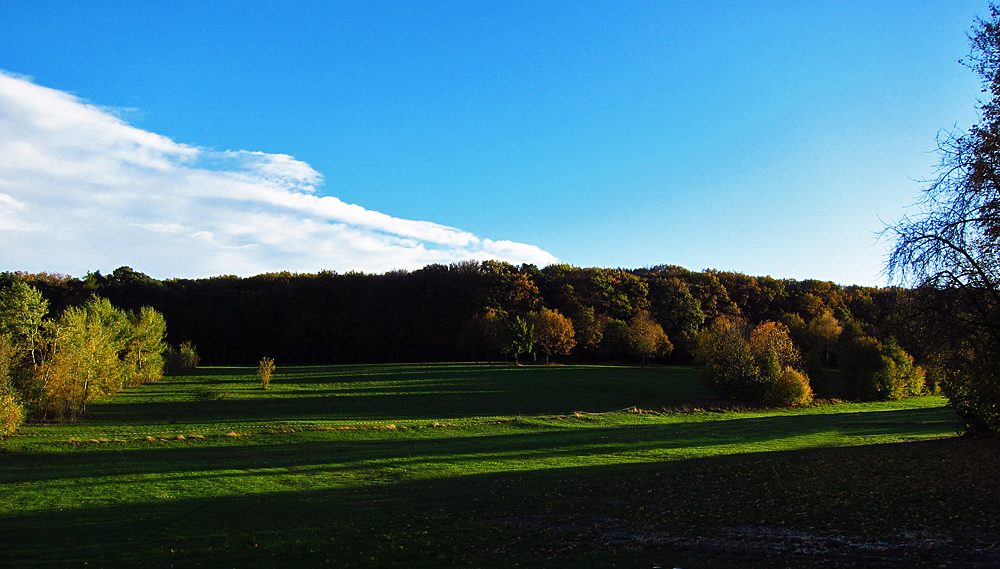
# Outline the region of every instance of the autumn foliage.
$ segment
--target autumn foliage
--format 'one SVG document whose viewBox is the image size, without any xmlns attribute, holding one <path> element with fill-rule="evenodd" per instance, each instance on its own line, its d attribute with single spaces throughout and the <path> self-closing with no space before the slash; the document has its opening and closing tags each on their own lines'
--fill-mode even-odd
<svg viewBox="0 0 1000 569">
<path fill-rule="evenodd" d="M 530 318 L 533 326 L 534 342 L 534 347 L 546 355 L 546 362 L 551 355 L 568 355 L 576 344 L 574 327 L 571 320 L 562 315 L 556 310 L 551 310 L 543 307 L 540 311 L 531 313 Z"/>
<path fill-rule="evenodd" d="M 0 420 L 4 433 L 10 433 L 27 414 L 54 419 L 73 419 L 85 412 L 87 403 L 97 398 L 115 393 L 128 386 L 156 381 L 163 376 L 166 326 L 163 316 L 147 306 L 132 314 L 117 308 L 104 298 L 93 296 L 79 306 L 68 306 L 56 319 L 46 319 L 48 303 L 37 289 L 19 281 L 0 292 Z"/>
<path fill-rule="evenodd" d="M 813 395 L 807 376 L 799 370 L 801 355 L 789 336 L 787 327 L 779 323 L 765 322 L 751 330 L 744 320 L 720 316 L 696 338 L 696 353 L 699 361 L 704 367 L 702 378 L 703 383 L 724 398 L 773 406 L 801 406 L 811 403 Z"/>
</svg>

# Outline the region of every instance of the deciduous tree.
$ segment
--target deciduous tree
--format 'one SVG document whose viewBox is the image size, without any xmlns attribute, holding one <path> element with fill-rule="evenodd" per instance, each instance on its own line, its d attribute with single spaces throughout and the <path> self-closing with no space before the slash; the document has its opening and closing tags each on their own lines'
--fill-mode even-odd
<svg viewBox="0 0 1000 569">
<path fill-rule="evenodd" d="M 42 296 L 39 290 L 21 281 L 15 281 L 8 287 L 0 291 L 0 333 L 5 333 L 9 336 L 15 356 L 28 355 L 32 366 L 38 366 L 38 347 L 43 319 L 48 311 L 48 303 Z"/>
<path fill-rule="evenodd" d="M 1000 360 L 1000 265 L 1000 10 L 991 4 L 989 19 L 977 19 L 970 35 L 972 52 L 964 64 L 980 76 L 988 100 L 979 104 L 979 122 L 967 132 L 955 132 L 939 139 L 940 163 L 937 176 L 925 189 L 917 212 L 904 218 L 885 231 L 895 242 L 886 270 L 901 282 L 917 286 L 915 297 L 922 306 L 917 315 L 935 321 L 925 328 L 935 335 L 938 348 L 935 360 L 943 363 L 944 377 L 943 390 L 965 421 L 968 430 L 1000 432 L 1000 392 L 995 363 Z"/>
<path fill-rule="evenodd" d="M 576 344 L 574 328 L 571 321 L 556 310 L 550 310 L 543 307 L 540 311 L 530 314 L 530 320 L 533 330 L 535 348 L 545 354 L 547 364 L 551 355 L 568 355 Z"/>
<path fill-rule="evenodd" d="M 810 403 L 813 397 L 807 376 L 798 369 L 800 356 L 784 325 L 773 322 L 764 322 L 751 331 L 744 321 L 720 316 L 712 325 L 698 336 L 696 353 L 699 363 L 705 367 L 702 376 L 703 383 L 724 398 L 765 404 L 771 406 L 800 406 Z"/>
<path fill-rule="evenodd" d="M 644 368 L 648 359 L 666 355 L 674 348 L 661 327 L 646 310 L 639 310 L 630 320 L 628 326 L 628 339 L 630 348 L 633 353 L 640 356 Z"/>
<path fill-rule="evenodd" d="M 164 372 L 165 362 L 163 354 L 169 348 L 165 341 L 166 333 L 166 323 L 162 315 L 150 307 L 142 307 L 138 313 L 129 313 L 128 319 L 131 330 L 125 347 L 124 356 L 127 376 L 125 385 L 132 386 L 155 382 L 162 378 Z"/>
</svg>

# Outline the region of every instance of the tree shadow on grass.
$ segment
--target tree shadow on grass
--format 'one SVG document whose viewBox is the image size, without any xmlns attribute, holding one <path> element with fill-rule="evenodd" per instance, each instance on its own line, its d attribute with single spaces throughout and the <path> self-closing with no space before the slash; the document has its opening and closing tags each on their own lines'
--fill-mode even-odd
<svg viewBox="0 0 1000 569">
<path fill-rule="evenodd" d="M 697 384 L 696 373 L 689 369 L 639 370 L 635 369 L 558 367 L 518 370 L 469 366 L 413 366 L 388 368 L 384 375 L 347 372 L 338 379 L 322 373 L 322 368 L 302 368 L 307 378 L 276 376 L 269 390 L 261 390 L 258 383 L 228 372 L 213 379 L 196 376 L 151 385 L 88 405 L 92 424 L 203 424 L 207 422 L 235 422 L 274 421 L 275 416 L 287 421 L 362 420 L 412 420 L 454 417 L 503 416 L 610 411 L 635 406 L 650 409 L 706 398 L 708 394 Z M 375 366 L 359 366 L 358 370 L 371 371 Z"/>
<path fill-rule="evenodd" d="M 645 461 L 704 454 L 729 454 L 807 445 L 818 446 L 842 442 L 845 438 L 883 436 L 912 437 L 949 435 L 956 421 L 953 412 L 945 407 L 815 415 L 784 415 L 708 420 L 677 421 L 618 427 L 599 427 L 573 422 L 540 430 L 538 425 L 524 425 L 531 432 L 519 432 L 518 421 L 451 429 L 410 429 L 403 431 L 325 431 L 288 434 L 257 434 L 241 441 L 222 437 L 200 440 L 153 442 L 146 448 L 115 448 L 115 442 L 88 448 L 87 443 L 70 452 L 22 452 L 3 455 L 0 484 L 45 480 L 53 481 L 103 477 L 174 474 L 170 480 L 228 477 L 266 477 L 290 474 L 351 472 L 361 468 L 378 469 L 387 466 L 417 468 L 429 464 L 460 471 L 466 466 L 488 461 L 517 465 L 524 469 L 558 466 L 561 461 L 583 461 L 600 456 L 631 461 Z"/>
<path fill-rule="evenodd" d="M 951 439 L 931 442 L 759 453 L 633 465 L 621 464 L 465 475 L 433 480 L 390 482 L 356 490 L 316 488 L 221 497 L 167 498 L 150 503 L 125 503 L 2 516 L 3 566 L 30 566 L 191 567 L 446 566 L 608 567 L 613 560 L 620 566 L 748 567 L 762 562 L 779 542 L 755 541 L 752 532 L 742 550 L 727 549 L 717 538 L 722 527 L 786 528 L 783 539 L 798 539 L 788 529 L 818 535 L 853 536 L 875 553 L 866 558 L 845 559 L 861 566 L 908 567 L 931 566 L 959 553 L 972 556 L 972 540 L 998 535 L 996 527 L 980 527 L 978 537 L 964 533 L 936 543 L 936 549 L 906 551 L 883 548 L 882 558 L 874 547 L 898 539 L 865 535 L 876 527 L 909 529 L 925 508 L 924 488 L 946 485 L 956 489 L 922 522 L 928 532 L 975 527 L 979 515 L 1000 516 L 1000 491 L 995 486 L 963 484 L 961 475 L 976 464 L 967 458 L 997 460 L 996 444 Z M 786 562 L 823 563 L 831 553 L 813 547 L 792 551 Z M 984 500 L 979 512 L 970 512 L 968 501 Z M 819 510 L 800 507 L 818 499 Z M 769 566 L 782 566 L 771 557 Z"/>
</svg>

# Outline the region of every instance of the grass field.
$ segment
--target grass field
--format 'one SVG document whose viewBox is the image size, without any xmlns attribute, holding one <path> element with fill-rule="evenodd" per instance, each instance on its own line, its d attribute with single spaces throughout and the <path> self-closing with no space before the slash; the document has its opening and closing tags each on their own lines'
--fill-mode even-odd
<svg viewBox="0 0 1000 569">
<path fill-rule="evenodd" d="M 0 565 L 14 567 L 443 567 L 765 567 L 996 566 L 1000 531 L 1000 450 L 996 441 L 956 438 L 956 419 L 937 396 L 890 403 L 828 405 L 793 411 L 718 412 L 690 368 L 632 368 L 585 366 L 492 367 L 460 364 L 278 368 L 269 390 L 260 390 L 251 368 L 205 368 L 91 404 L 87 422 L 30 426 L 0 443 Z"/>
</svg>

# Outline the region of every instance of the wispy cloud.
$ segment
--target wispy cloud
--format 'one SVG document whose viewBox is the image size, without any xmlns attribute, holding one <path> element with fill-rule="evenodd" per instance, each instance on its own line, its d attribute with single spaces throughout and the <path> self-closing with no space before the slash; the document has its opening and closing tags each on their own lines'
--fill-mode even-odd
<svg viewBox="0 0 1000 569">
<path fill-rule="evenodd" d="M 228 274 L 246 275 L 282 270 L 313 272 L 321 269 L 379 271 L 472 259 L 493 259 L 542 265 L 556 261 L 555 257 L 533 245 L 481 238 L 461 230 L 426 221 L 400 219 L 319 193 L 322 176 L 307 164 L 287 155 L 247 151 L 214 151 L 175 142 L 166 137 L 130 126 L 110 111 L 85 102 L 65 92 L 39 86 L 22 77 L 0 71 L 0 270 L 52 271 L 80 275 L 87 271 L 128 265 L 157 277 L 192 277 Z"/>
</svg>

